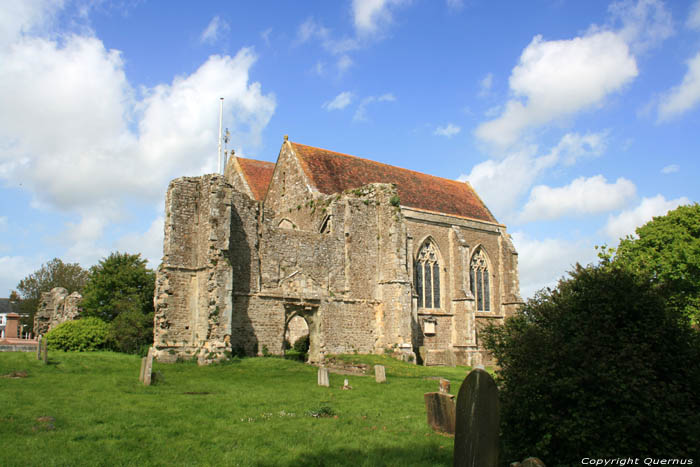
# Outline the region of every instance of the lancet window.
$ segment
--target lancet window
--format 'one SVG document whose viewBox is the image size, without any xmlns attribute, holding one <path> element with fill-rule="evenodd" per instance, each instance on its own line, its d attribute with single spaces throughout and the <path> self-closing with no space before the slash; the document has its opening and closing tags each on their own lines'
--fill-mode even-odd
<svg viewBox="0 0 700 467">
<path fill-rule="evenodd" d="M 429 239 L 422 247 L 419 252 L 415 264 L 415 284 L 418 297 L 418 307 L 423 308 L 440 308 L 440 271 L 439 256 L 435 244 Z"/>
<path fill-rule="evenodd" d="M 470 283 L 471 291 L 475 298 L 477 311 L 490 311 L 490 286 L 488 262 L 485 253 L 480 247 L 472 257 L 470 268 Z"/>
</svg>

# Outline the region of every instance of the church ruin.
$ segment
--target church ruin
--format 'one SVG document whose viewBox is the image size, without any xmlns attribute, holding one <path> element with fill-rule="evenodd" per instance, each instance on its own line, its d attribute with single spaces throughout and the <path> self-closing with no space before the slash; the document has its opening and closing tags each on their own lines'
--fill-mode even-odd
<svg viewBox="0 0 700 467">
<path fill-rule="evenodd" d="M 348 155 L 291 142 L 285 138 L 276 164 L 231 156 L 224 174 L 177 178 L 170 183 L 166 197 L 164 256 L 156 279 L 154 338 L 157 358 L 162 361 L 197 357 L 201 363 L 217 360 L 232 352 L 250 355 L 283 354 L 291 335 L 308 332 L 310 341 L 309 361 L 320 362 L 329 354 L 390 352 L 431 365 L 477 364 L 487 357 L 479 341 L 479 329 L 489 322 L 500 322 L 520 305 L 517 254 L 504 225 L 500 225 L 468 183 L 436 177 Z"/>
</svg>

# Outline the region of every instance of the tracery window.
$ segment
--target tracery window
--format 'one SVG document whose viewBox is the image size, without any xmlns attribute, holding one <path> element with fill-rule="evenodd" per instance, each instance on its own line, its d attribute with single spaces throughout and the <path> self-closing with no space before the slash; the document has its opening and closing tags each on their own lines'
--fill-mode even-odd
<svg viewBox="0 0 700 467">
<path fill-rule="evenodd" d="M 418 299 L 418 307 L 423 308 L 440 308 L 440 271 L 439 258 L 436 245 L 429 239 L 422 247 L 418 254 L 415 264 L 415 282 Z"/>
<path fill-rule="evenodd" d="M 470 285 L 471 291 L 475 298 L 477 311 L 490 311 L 490 288 L 488 262 L 485 253 L 480 247 L 472 257 L 470 268 Z"/>
</svg>

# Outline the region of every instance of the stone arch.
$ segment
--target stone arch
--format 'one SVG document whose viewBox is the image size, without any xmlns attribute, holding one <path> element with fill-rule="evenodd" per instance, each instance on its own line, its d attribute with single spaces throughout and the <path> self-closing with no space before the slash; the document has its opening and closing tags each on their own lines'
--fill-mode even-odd
<svg viewBox="0 0 700 467">
<path fill-rule="evenodd" d="M 445 263 L 437 243 L 432 236 L 428 235 L 420 242 L 415 254 L 414 261 L 414 285 L 418 299 L 418 308 L 429 309 L 439 309 L 443 307 L 443 291 L 442 283 L 445 277 L 443 274 Z"/>
<path fill-rule="evenodd" d="M 283 338 L 286 339 L 288 335 L 291 331 L 289 326 L 301 326 L 300 318 L 303 322 L 308 330 L 309 342 L 309 346 L 307 362 L 312 363 L 317 363 L 321 361 L 319 335 L 319 327 L 317 317 L 318 304 L 306 304 L 291 302 L 293 303 L 285 303 L 285 321 Z"/>
<path fill-rule="evenodd" d="M 285 340 L 292 348 L 298 340 L 309 335 L 309 327 L 305 318 L 301 315 L 295 313 L 286 323 Z"/>
<path fill-rule="evenodd" d="M 493 305 L 492 301 L 493 295 L 493 284 L 491 278 L 494 270 L 490 258 L 486 249 L 483 245 L 477 244 L 473 249 L 470 256 L 469 265 L 470 290 L 475 300 L 475 311 L 493 311 Z"/>
<path fill-rule="evenodd" d="M 282 229 L 286 229 L 290 230 L 294 229 L 294 223 L 290 220 L 286 218 L 283 218 L 278 224 L 278 228 Z"/>
</svg>

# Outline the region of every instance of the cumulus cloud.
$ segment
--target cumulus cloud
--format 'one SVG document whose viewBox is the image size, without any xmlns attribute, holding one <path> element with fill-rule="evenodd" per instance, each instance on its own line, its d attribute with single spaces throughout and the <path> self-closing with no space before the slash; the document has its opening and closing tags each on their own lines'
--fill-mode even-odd
<svg viewBox="0 0 700 467">
<path fill-rule="evenodd" d="M 352 92 L 346 91 L 337 95 L 333 100 L 325 102 L 322 107 L 328 110 L 339 110 L 343 109 L 349 105 L 352 101 L 354 96 Z"/>
<path fill-rule="evenodd" d="M 617 32 L 630 46 L 634 53 L 641 53 L 660 44 L 664 40 L 674 33 L 672 17 L 661 0 L 639 0 L 635 2 L 630 0 L 623 0 L 612 3 L 609 7 L 613 23 L 618 22 L 622 25 Z"/>
<path fill-rule="evenodd" d="M 444 136 L 450 138 L 455 135 L 461 132 L 461 128 L 459 126 L 449 123 L 448 125 L 441 127 L 436 128 L 433 134 L 435 135 Z"/>
<path fill-rule="evenodd" d="M 661 171 L 662 174 L 669 174 L 677 172 L 680 170 L 680 166 L 676 164 L 670 164 L 672 165 L 665 166 Z"/>
<path fill-rule="evenodd" d="M 116 247 L 118 251 L 139 252 L 143 258 L 148 260 L 150 268 L 156 269 L 162 260 L 163 252 L 164 222 L 164 216 L 158 216 L 150 225 L 148 229 L 142 233 L 130 233 L 125 235 L 116 241 Z"/>
<path fill-rule="evenodd" d="M 666 121 L 670 119 L 686 112 L 697 106 L 700 101 L 700 51 L 694 57 L 687 61 L 688 69 L 683 79 L 682 83 L 668 91 L 661 99 L 658 110 L 658 115 L 659 121 Z"/>
<path fill-rule="evenodd" d="M 469 174 L 460 176 L 459 180 L 470 182 L 498 218 L 511 216 L 519 199 L 530 189 L 538 177 L 547 170 L 561 163 L 569 165 L 579 158 L 597 156 L 605 150 L 606 144 L 607 132 L 582 134 L 576 133 L 567 133 L 560 140 L 549 152 L 541 156 L 537 156 L 538 148 L 534 146 L 529 146 L 516 151 L 512 151 L 504 158 L 500 160 L 488 160 L 474 166 Z"/>
<path fill-rule="evenodd" d="M 5 297 L 9 297 L 11 290 L 15 290 L 20 280 L 33 272 L 41 266 L 41 262 L 36 260 L 20 256 L 0 256 L 0 296 Z"/>
<path fill-rule="evenodd" d="M 381 33 L 381 29 L 393 22 L 392 9 L 407 2 L 404 0 L 353 0 L 352 5 L 352 11 L 355 28 L 359 35 L 365 35 Z"/>
<path fill-rule="evenodd" d="M 619 90 L 637 76 L 638 72 L 635 59 L 631 54 L 627 44 L 620 35 L 607 31 L 603 31 L 569 40 L 546 41 L 538 34 L 522 53 L 518 64 L 513 70 L 509 79 L 509 85 L 514 97 L 508 101 L 501 115 L 495 119 L 481 124 L 476 130 L 476 136 L 484 141 L 501 146 L 510 146 L 528 129 L 537 127 L 601 104 L 608 95 Z"/>
<path fill-rule="evenodd" d="M 594 262 L 596 257 L 594 248 L 586 241 L 572 241 L 555 238 L 535 239 L 522 232 L 514 232 L 511 237 L 519 254 L 518 259 L 521 293 L 522 297 L 526 299 L 532 297 L 535 292 L 545 287 L 554 287 L 560 278 L 566 275 L 568 271 L 572 270 L 576 263 L 587 264 Z"/>
<path fill-rule="evenodd" d="M 227 22 L 218 16 L 214 16 L 210 22 L 207 26 L 202 32 L 200 36 L 200 43 L 214 44 L 221 36 L 227 32 L 230 28 Z"/>
<path fill-rule="evenodd" d="M 373 103 L 378 102 L 392 102 L 396 100 L 395 96 L 391 93 L 387 93 L 379 96 L 370 96 L 363 98 L 357 108 L 353 118 L 354 121 L 368 121 L 367 112 L 367 106 Z"/>
<path fill-rule="evenodd" d="M 633 235 L 636 229 L 649 221 L 655 216 L 661 216 L 681 205 L 689 204 L 690 200 L 685 197 L 678 198 L 673 200 L 666 200 L 665 197 L 659 194 L 651 198 L 644 197 L 638 206 L 632 209 L 624 211 L 617 215 L 613 215 L 609 216 L 604 232 L 610 239 L 615 241 L 628 235 Z"/>
<path fill-rule="evenodd" d="M 5 0 L 0 11 L 0 50 L 11 43 L 18 37 L 23 34 L 32 34 L 43 31 L 53 23 L 56 13 L 62 9 L 64 4 L 64 0 Z"/>
<path fill-rule="evenodd" d="M 533 188 L 521 215 L 521 220 L 527 222 L 545 219 L 555 219 L 567 215 L 572 216 L 601 213 L 621 208 L 627 204 L 629 200 L 635 196 L 636 188 L 632 182 L 624 178 L 618 178 L 615 183 L 609 183 L 601 174 L 589 178 L 579 177 L 566 186 L 554 188 L 544 185 L 540 185 Z"/>
</svg>

